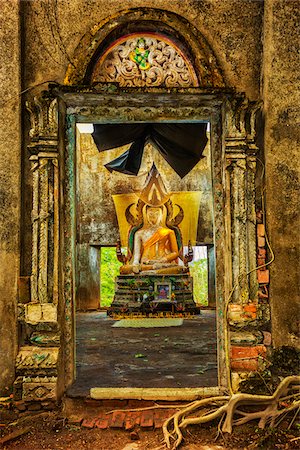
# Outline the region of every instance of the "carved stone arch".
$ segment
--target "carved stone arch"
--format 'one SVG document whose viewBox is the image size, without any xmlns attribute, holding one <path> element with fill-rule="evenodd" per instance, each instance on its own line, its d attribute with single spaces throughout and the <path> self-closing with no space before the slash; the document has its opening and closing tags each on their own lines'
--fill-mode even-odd
<svg viewBox="0 0 300 450">
<path fill-rule="evenodd" d="M 172 12 L 150 8 L 137 8 L 120 12 L 116 15 L 109 17 L 97 25 L 82 38 L 74 53 L 73 63 L 68 66 L 64 83 L 70 85 L 91 84 L 93 68 L 99 59 L 107 50 L 112 43 L 125 36 L 135 33 L 154 33 L 160 35 L 164 40 L 169 41 L 180 51 L 184 54 L 195 72 L 198 82 L 190 85 L 205 88 L 223 88 L 227 85 L 221 68 L 210 45 L 198 29 L 182 17 Z"/>
</svg>

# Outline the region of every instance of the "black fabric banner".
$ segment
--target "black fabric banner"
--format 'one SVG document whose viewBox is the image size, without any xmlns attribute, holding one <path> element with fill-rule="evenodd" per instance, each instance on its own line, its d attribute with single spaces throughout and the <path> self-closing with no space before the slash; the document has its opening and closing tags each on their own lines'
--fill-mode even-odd
<svg viewBox="0 0 300 450">
<path fill-rule="evenodd" d="M 95 124 L 92 135 L 95 143 L 99 151 L 103 151 L 115 148 L 131 143 L 130 148 L 116 159 L 105 165 L 108 170 L 115 171 L 131 175 L 137 175 L 140 168 L 145 144 L 149 141 L 153 143 L 165 159 L 182 179 L 198 162 L 203 157 L 202 154 L 208 140 L 206 135 L 207 123 L 154 123 L 142 124 L 138 124 Z"/>
</svg>

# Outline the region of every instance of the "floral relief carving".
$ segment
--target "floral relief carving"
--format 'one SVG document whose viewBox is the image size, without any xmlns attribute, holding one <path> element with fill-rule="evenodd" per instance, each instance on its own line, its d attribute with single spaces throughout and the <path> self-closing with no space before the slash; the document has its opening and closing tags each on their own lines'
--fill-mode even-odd
<svg viewBox="0 0 300 450">
<path fill-rule="evenodd" d="M 180 49 L 167 39 L 162 37 L 144 36 L 127 37 L 126 40 L 117 43 L 99 59 L 92 75 L 92 82 L 118 82 L 120 86 L 132 87 L 153 86 L 164 86 L 169 88 L 176 87 L 183 87 L 198 86 L 198 82 L 196 74 L 191 64 L 184 55 Z"/>
</svg>

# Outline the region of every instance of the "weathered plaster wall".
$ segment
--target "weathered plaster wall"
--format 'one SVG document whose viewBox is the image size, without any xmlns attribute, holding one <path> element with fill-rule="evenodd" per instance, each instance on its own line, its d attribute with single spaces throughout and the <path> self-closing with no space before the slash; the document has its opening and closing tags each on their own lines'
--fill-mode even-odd
<svg viewBox="0 0 300 450">
<path fill-rule="evenodd" d="M 264 102 L 266 123 L 265 132 L 266 188 L 267 212 L 267 226 L 271 243 L 275 254 L 275 259 L 270 269 L 271 276 L 270 293 L 270 298 L 272 310 L 272 332 L 275 346 L 288 345 L 300 345 L 299 324 L 300 313 L 299 290 L 299 229 L 300 225 L 299 210 L 299 167 L 300 123 L 300 106 L 299 75 L 300 71 L 299 48 L 300 43 L 299 34 L 300 12 L 298 0 L 265 0 L 264 76 Z"/>
<path fill-rule="evenodd" d="M 73 54 L 81 38 L 101 21 L 109 16 L 129 8 L 148 7 L 168 10 L 180 15 L 197 27 L 212 47 L 223 68 L 228 83 L 239 91 L 245 91 L 250 99 L 259 98 L 261 62 L 261 41 L 263 6 L 263 2 L 259 1 L 229 0 L 194 0 L 190 1 L 184 0 L 125 0 L 121 3 L 116 0 L 61 0 L 57 2 L 47 2 L 36 0 L 26 2 L 25 6 L 26 40 L 26 48 L 25 79 L 26 85 L 40 83 L 47 80 L 63 81 L 67 64 L 72 61 Z"/>
<path fill-rule="evenodd" d="M 17 297 L 17 282 L 19 270 L 20 180 L 20 75 L 20 58 L 19 11 L 18 0 L 9 0 L 1 2 L 0 23 L 0 57 L 2 69 L 0 73 L 1 96 L 0 101 L 0 212 L 1 219 L 0 224 L 0 396 L 8 393 L 7 388 L 9 388 L 14 380 L 14 370 L 17 345 L 16 313 Z"/>
</svg>

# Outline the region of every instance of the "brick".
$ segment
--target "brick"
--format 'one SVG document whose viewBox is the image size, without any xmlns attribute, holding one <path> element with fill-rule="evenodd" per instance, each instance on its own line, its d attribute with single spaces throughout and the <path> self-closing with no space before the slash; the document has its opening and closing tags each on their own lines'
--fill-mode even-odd
<svg viewBox="0 0 300 450">
<path fill-rule="evenodd" d="M 140 420 L 140 414 L 139 412 L 129 411 L 131 412 L 127 412 L 126 417 L 124 423 L 124 427 L 127 431 L 131 430 L 136 426 L 134 425 L 139 424 Z M 137 420 L 138 418 L 138 422 L 137 424 Z"/>
<path fill-rule="evenodd" d="M 231 346 L 231 369 L 239 371 L 254 371 L 258 370 L 258 356 L 265 356 L 266 352 L 266 348 L 263 344 L 251 347 L 247 346 L 244 347 L 240 346 Z"/>
<path fill-rule="evenodd" d="M 244 306 L 244 316 L 248 318 L 255 319 L 257 316 L 257 308 L 256 304 L 252 303 L 250 303 L 245 305 Z"/>
<path fill-rule="evenodd" d="M 264 248 L 260 248 L 260 247 L 256 250 L 258 250 L 257 253 L 258 258 L 264 258 L 265 260 L 266 256 L 266 249 Z"/>
<path fill-rule="evenodd" d="M 112 409 L 117 408 L 123 408 L 127 406 L 127 400 L 113 399 L 108 399 L 106 400 L 102 400 L 102 405 L 106 407 L 108 407 Z"/>
<path fill-rule="evenodd" d="M 89 406 L 94 407 L 104 406 L 103 405 L 102 400 L 97 400 L 88 398 L 84 400 L 84 403 Z"/>
<path fill-rule="evenodd" d="M 258 258 L 257 261 L 257 265 L 260 266 L 264 266 L 266 262 L 266 259 L 264 258 Z"/>
<path fill-rule="evenodd" d="M 16 401 L 15 400 L 14 405 L 19 411 L 24 411 L 26 410 L 26 406 L 24 402 L 25 401 Z"/>
<path fill-rule="evenodd" d="M 264 237 L 265 235 L 265 228 L 264 224 L 257 224 L 257 236 L 260 237 Z"/>
<path fill-rule="evenodd" d="M 157 429 L 162 427 L 166 419 L 165 415 L 165 411 L 161 410 L 159 410 L 154 412 L 154 428 Z"/>
<path fill-rule="evenodd" d="M 148 428 L 153 427 L 153 411 L 151 410 L 147 410 L 149 411 L 142 411 L 141 413 L 140 426 L 143 427 Z"/>
<path fill-rule="evenodd" d="M 85 418 L 87 419 L 83 419 L 82 423 L 82 427 L 87 428 L 89 429 L 94 428 L 96 420 L 96 418 Z"/>
<path fill-rule="evenodd" d="M 244 311 L 251 312 L 255 312 L 257 311 L 257 307 L 255 303 L 251 303 L 244 305 Z"/>
<path fill-rule="evenodd" d="M 272 342 L 272 337 L 271 333 L 266 331 L 262 331 L 264 337 L 263 342 L 264 345 L 266 346 L 270 346 Z"/>
<path fill-rule="evenodd" d="M 110 423 L 110 415 L 106 415 L 105 413 L 101 413 L 98 417 L 95 422 L 95 427 L 99 428 L 100 429 L 106 429 L 109 427 Z"/>
<path fill-rule="evenodd" d="M 262 223 L 263 221 L 263 213 L 261 210 L 256 212 L 256 217 L 257 223 Z"/>
<path fill-rule="evenodd" d="M 172 416 L 175 412 L 177 410 L 168 409 L 164 409 L 162 410 L 155 410 L 154 413 L 154 428 L 157 429 L 162 427 L 165 420 Z"/>
<path fill-rule="evenodd" d="M 131 399 L 133 400 L 128 400 L 128 407 L 133 409 L 136 408 L 143 408 L 147 407 L 154 406 L 155 403 L 153 401 L 149 400 L 141 400 Z"/>
<path fill-rule="evenodd" d="M 126 412 L 116 411 L 112 413 L 110 425 L 111 428 L 123 428 L 124 420 L 125 422 Z"/>
<path fill-rule="evenodd" d="M 265 237 L 258 236 L 257 241 L 258 248 L 259 247 L 265 247 L 266 242 L 265 241 Z"/>
<path fill-rule="evenodd" d="M 259 284 L 269 284 L 269 270 L 258 270 L 257 273 L 257 279 Z"/>
</svg>

